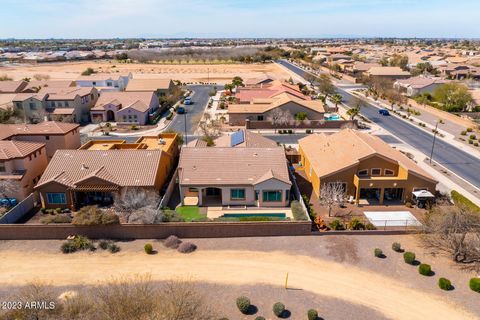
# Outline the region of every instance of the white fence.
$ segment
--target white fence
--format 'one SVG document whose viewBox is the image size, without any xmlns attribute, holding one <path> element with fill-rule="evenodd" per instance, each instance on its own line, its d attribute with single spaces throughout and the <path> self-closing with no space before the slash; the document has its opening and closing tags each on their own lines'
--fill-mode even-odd
<svg viewBox="0 0 480 320">
<path fill-rule="evenodd" d="M 3 216 L 0 219 L 0 224 L 15 224 L 20 220 L 34 208 L 36 204 L 35 194 L 31 192 L 31 194 L 11 209 Z"/>
</svg>

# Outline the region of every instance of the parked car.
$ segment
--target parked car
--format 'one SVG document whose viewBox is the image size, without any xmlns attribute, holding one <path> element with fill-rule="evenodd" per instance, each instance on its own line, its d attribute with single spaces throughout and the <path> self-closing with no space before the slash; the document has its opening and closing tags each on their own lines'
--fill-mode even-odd
<svg viewBox="0 0 480 320">
<path fill-rule="evenodd" d="M 384 116 L 389 116 L 390 114 L 388 110 L 386 109 L 381 109 L 377 112 L 380 114 Z"/>
<path fill-rule="evenodd" d="M 186 112 L 185 108 L 183 107 L 178 107 L 177 110 L 177 114 L 185 114 Z"/>
<path fill-rule="evenodd" d="M 194 102 L 192 102 L 190 97 L 188 97 L 184 99 L 184 105 L 190 105 Z"/>
</svg>

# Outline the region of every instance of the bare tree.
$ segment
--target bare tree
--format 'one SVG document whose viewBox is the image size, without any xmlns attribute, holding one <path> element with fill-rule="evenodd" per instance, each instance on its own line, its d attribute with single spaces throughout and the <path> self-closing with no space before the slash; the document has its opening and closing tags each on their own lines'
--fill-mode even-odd
<svg viewBox="0 0 480 320">
<path fill-rule="evenodd" d="M 433 254 L 444 254 L 451 258 L 454 262 L 461 264 L 466 269 L 474 270 L 480 273 L 480 215 L 471 208 L 464 206 L 458 206 L 456 207 L 447 207 L 441 208 L 437 207 L 427 213 L 424 220 L 424 224 L 426 233 L 422 237 L 425 246 Z"/>
<path fill-rule="evenodd" d="M 336 203 L 343 203 L 345 195 L 345 190 L 344 192 L 343 186 L 341 182 L 331 182 L 329 183 L 325 183 L 321 186 L 320 193 L 320 204 L 328 208 L 328 216 L 331 217 L 331 211 L 333 207 Z"/>
<path fill-rule="evenodd" d="M 271 112 L 270 113 L 268 119 L 269 119 L 275 128 L 275 132 L 276 132 L 277 126 L 284 125 L 288 125 L 291 120 L 293 120 L 293 116 L 292 115 L 289 111 L 280 109 L 281 108 L 276 108 Z"/>
<path fill-rule="evenodd" d="M 161 213 L 157 209 L 160 199 L 158 193 L 154 191 L 148 191 L 142 188 L 129 188 L 123 196 L 116 195 L 117 199 L 115 199 L 115 208 L 118 213 L 125 217 L 126 221 L 129 223 L 133 223 L 150 224 L 154 223 L 161 218 L 157 216 Z"/>
</svg>

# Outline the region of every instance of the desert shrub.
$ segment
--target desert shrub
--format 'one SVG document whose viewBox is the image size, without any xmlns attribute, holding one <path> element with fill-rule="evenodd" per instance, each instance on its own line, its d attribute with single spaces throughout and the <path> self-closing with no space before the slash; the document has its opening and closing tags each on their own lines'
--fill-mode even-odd
<svg viewBox="0 0 480 320">
<path fill-rule="evenodd" d="M 370 222 L 369 222 L 365 225 L 365 229 L 368 230 L 376 230 L 377 228 Z"/>
<path fill-rule="evenodd" d="M 41 218 L 40 221 L 43 224 L 62 223 L 69 223 L 73 220 L 72 219 L 70 216 L 62 214 L 58 214 L 60 215 L 56 215 L 50 216 L 52 215 L 46 216 Z"/>
<path fill-rule="evenodd" d="M 292 214 L 295 220 L 307 220 L 307 216 L 305 211 L 303 209 L 299 201 L 295 200 L 293 201 L 291 201 L 291 206 Z"/>
<path fill-rule="evenodd" d="M 236 303 L 237 307 L 241 313 L 246 314 L 247 314 L 250 308 L 251 304 L 249 297 L 241 296 L 236 299 Z"/>
<path fill-rule="evenodd" d="M 112 253 L 116 253 L 120 251 L 121 249 L 119 245 L 118 247 L 118 245 L 114 243 L 110 243 L 108 247 L 109 251 Z"/>
<path fill-rule="evenodd" d="M 153 252 L 153 246 L 149 243 L 148 243 L 144 245 L 144 249 L 145 253 L 150 254 L 154 253 Z"/>
<path fill-rule="evenodd" d="M 113 212 L 104 212 L 102 216 L 101 223 L 104 225 L 109 225 L 118 224 L 120 223 L 119 216 Z"/>
<path fill-rule="evenodd" d="M 379 258 L 383 257 L 383 253 L 381 249 L 377 248 L 375 248 L 374 251 L 374 256 L 378 258 Z"/>
<path fill-rule="evenodd" d="M 469 282 L 469 285 L 470 289 L 476 292 L 480 293 L 480 278 L 471 278 Z"/>
<path fill-rule="evenodd" d="M 273 313 L 278 317 L 281 317 L 283 314 L 285 310 L 285 305 L 283 304 L 284 303 L 278 302 L 274 304 L 272 309 Z"/>
<path fill-rule="evenodd" d="M 318 314 L 317 310 L 313 309 L 309 309 L 311 310 L 308 310 L 307 314 L 308 320 L 317 320 L 318 318 Z"/>
<path fill-rule="evenodd" d="M 164 244 L 165 247 L 175 249 L 179 247 L 179 246 L 182 242 L 177 236 L 173 235 L 172 235 L 165 239 Z"/>
<path fill-rule="evenodd" d="M 190 242 L 182 242 L 178 247 L 177 251 L 181 253 L 190 253 L 196 250 L 197 248 L 198 247 L 194 244 Z"/>
<path fill-rule="evenodd" d="M 404 261 L 409 264 L 413 265 L 413 264 L 415 260 L 415 254 L 412 252 L 405 252 L 403 256 L 404 257 Z"/>
<path fill-rule="evenodd" d="M 426 276 L 430 276 L 432 274 L 432 270 L 430 265 L 428 264 L 422 264 L 424 263 L 420 264 L 418 270 L 420 274 Z"/>
<path fill-rule="evenodd" d="M 401 244 L 397 242 L 393 242 L 395 243 L 392 243 L 392 250 L 397 252 L 401 252 L 402 248 L 401 250 Z"/>
<path fill-rule="evenodd" d="M 461 131 L 461 135 L 464 136 L 468 135 L 467 134 L 467 131 Z"/>
<path fill-rule="evenodd" d="M 365 225 L 357 218 L 352 218 L 349 223 L 349 229 L 352 230 L 363 230 L 365 229 Z"/>
<path fill-rule="evenodd" d="M 110 243 L 110 241 L 106 240 L 101 240 L 99 243 L 99 247 L 103 250 L 107 250 Z"/>
<path fill-rule="evenodd" d="M 163 222 L 184 222 L 185 220 L 183 217 L 174 210 L 163 210 L 162 221 Z"/>
<path fill-rule="evenodd" d="M 476 139 L 476 135 L 472 134 L 470 136 L 469 134 L 469 139 L 475 140 Z"/>
<path fill-rule="evenodd" d="M 77 251 L 76 247 L 75 246 L 72 241 L 66 241 L 68 242 L 64 242 L 61 246 L 61 249 L 62 253 L 66 254 L 71 253 L 73 253 Z"/>
<path fill-rule="evenodd" d="M 469 132 L 473 132 L 473 128 L 467 128 L 467 130 L 465 131 Z"/>
<path fill-rule="evenodd" d="M 345 226 L 344 225 L 339 219 L 334 219 L 329 225 L 331 229 L 336 230 L 345 230 Z"/>
<path fill-rule="evenodd" d="M 262 316 L 258 316 L 254 319 L 257 320 L 264 320 L 266 319 Z"/>
<path fill-rule="evenodd" d="M 100 209 L 96 206 L 85 206 L 78 211 L 74 216 L 72 220 L 72 224 L 77 225 L 92 225 L 113 224 L 118 224 L 119 220 L 118 216 L 112 212 L 105 212 Z"/>
<path fill-rule="evenodd" d="M 451 281 L 443 277 L 438 280 L 438 285 L 440 289 L 445 290 L 447 291 L 452 289 Z"/>
<path fill-rule="evenodd" d="M 469 139 L 468 142 L 469 144 L 473 144 L 475 142 L 471 139 Z"/>
<path fill-rule="evenodd" d="M 407 201 L 405 204 L 405 206 L 409 208 L 413 208 L 413 207 L 412 203 Z"/>
<path fill-rule="evenodd" d="M 88 68 L 82 72 L 81 75 L 84 76 L 88 76 L 96 72 L 91 68 Z"/>
<path fill-rule="evenodd" d="M 93 243 L 89 238 L 84 236 L 78 235 L 77 237 L 76 235 L 72 241 L 77 250 L 95 250 L 95 247 Z"/>
</svg>

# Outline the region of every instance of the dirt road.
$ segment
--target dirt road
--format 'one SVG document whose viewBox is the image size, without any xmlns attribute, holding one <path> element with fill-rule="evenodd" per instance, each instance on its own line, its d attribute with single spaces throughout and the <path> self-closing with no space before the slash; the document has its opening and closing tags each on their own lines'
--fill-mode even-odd
<svg viewBox="0 0 480 320">
<path fill-rule="evenodd" d="M 392 319 L 476 319 L 475 315 L 471 314 L 439 296 L 415 290 L 406 286 L 402 282 L 367 271 L 347 264 L 343 264 L 302 256 L 297 256 L 279 252 L 221 251 L 201 251 L 188 255 L 184 255 L 171 251 L 161 250 L 158 254 L 149 256 L 141 252 L 123 252 L 113 255 L 105 252 L 85 253 L 78 253 L 67 255 L 48 253 L 23 252 L 6 250 L 0 252 L 1 269 L 9 272 L 0 272 L 0 285 L 19 285 L 36 280 L 40 280 L 55 285 L 94 284 L 116 276 L 150 273 L 153 280 L 164 280 L 181 277 L 190 277 L 194 280 L 224 284 L 249 285 L 260 283 L 283 287 L 287 271 L 289 275 L 289 287 L 306 290 L 316 294 L 341 299 L 349 303 L 359 304 L 377 311 Z"/>
</svg>

